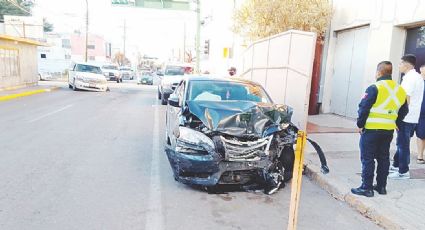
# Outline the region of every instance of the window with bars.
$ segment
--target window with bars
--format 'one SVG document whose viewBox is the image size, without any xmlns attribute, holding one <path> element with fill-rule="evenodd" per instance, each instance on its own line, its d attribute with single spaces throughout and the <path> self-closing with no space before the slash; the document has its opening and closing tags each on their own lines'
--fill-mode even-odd
<svg viewBox="0 0 425 230">
<path fill-rule="evenodd" d="M 0 47 L 0 77 L 18 77 L 19 75 L 19 52 L 17 49 L 4 47 Z"/>
</svg>

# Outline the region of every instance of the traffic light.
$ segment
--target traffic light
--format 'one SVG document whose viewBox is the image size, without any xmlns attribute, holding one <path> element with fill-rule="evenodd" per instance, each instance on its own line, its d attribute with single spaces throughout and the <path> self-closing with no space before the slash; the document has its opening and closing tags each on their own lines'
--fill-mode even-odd
<svg viewBox="0 0 425 230">
<path fill-rule="evenodd" d="M 210 40 L 205 40 L 204 49 L 204 54 L 208 55 L 209 54 L 210 46 Z"/>
</svg>

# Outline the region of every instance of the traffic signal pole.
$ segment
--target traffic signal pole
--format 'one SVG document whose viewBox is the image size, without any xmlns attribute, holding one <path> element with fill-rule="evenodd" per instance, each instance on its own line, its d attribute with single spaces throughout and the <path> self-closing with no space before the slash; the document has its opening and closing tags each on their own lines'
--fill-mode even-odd
<svg viewBox="0 0 425 230">
<path fill-rule="evenodd" d="M 200 74 L 200 34 L 201 24 L 200 7 L 200 0 L 196 0 L 197 8 L 196 6 L 197 22 L 197 27 L 196 44 L 196 73 L 199 74 Z"/>
</svg>

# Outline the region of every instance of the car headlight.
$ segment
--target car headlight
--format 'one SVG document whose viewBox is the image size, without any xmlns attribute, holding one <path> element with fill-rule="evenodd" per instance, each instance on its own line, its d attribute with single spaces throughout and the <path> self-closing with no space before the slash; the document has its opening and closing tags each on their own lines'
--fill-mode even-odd
<svg viewBox="0 0 425 230">
<path fill-rule="evenodd" d="M 179 127 L 179 130 L 177 140 L 177 149 L 175 149 L 179 152 L 187 152 L 191 153 L 204 152 L 209 152 L 214 151 L 215 148 L 214 143 L 209 137 L 204 134 L 189 128 L 183 127 Z"/>
<path fill-rule="evenodd" d="M 102 74 L 105 76 L 109 76 L 109 73 L 105 72 Z"/>
</svg>

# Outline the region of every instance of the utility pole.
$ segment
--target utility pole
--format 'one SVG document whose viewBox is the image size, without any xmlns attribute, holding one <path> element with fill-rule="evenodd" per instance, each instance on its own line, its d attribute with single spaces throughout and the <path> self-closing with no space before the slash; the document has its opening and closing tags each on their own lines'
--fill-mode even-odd
<svg viewBox="0 0 425 230">
<path fill-rule="evenodd" d="M 86 0 L 86 30 L 85 47 L 85 62 L 89 61 L 88 60 L 88 35 L 89 19 L 89 15 L 88 0 Z"/>
<path fill-rule="evenodd" d="M 183 44 L 183 62 L 186 62 L 186 21 L 184 21 L 184 29 Z"/>
<path fill-rule="evenodd" d="M 200 0 L 196 0 L 197 6 L 196 10 L 197 16 L 197 28 L 196 45 L 196 73 L 200 74 L 200 34 L 201 24 L 200 7 Z"/>
<path fill-rule="evenodd" d="M 126 20 L 124 19 L 123 35 L 123 53 L 125 59 L 126 56 Z"/>
</svg>

